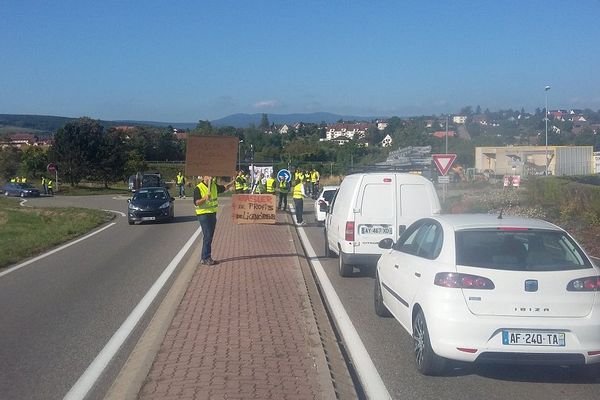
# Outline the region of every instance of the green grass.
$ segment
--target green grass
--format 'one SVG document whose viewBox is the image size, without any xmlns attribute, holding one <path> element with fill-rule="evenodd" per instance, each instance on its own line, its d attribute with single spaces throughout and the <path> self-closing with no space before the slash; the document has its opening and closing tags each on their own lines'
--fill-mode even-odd
<svg viewBox="0 0 600 400">
<path fill-rule="evenodd" d="M 88 232 L 94 228 L 114 218 L 113 214 L 98 210 L 78 208 L 43 208 L 21 207 L 15 199 L 0 198 L 0 268 L 16 263 L 22 260 L 39 254 L 58 245 Z"/>
</svg>

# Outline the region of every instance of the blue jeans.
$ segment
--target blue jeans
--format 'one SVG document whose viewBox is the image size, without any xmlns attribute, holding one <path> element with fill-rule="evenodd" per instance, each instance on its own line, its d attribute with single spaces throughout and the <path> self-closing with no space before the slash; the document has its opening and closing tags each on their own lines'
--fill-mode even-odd
<svg viewBox="0 0 600 400">
<path fill-rule="evenodd" d="M 212 246 L 212 242 L 217 222 L 216 213 L 210 213 L 206 214 L 201 214 L 197 216 L 202 230 L 203 236 L 203 240 L 201 256 L 201 260 L 206 260 L 211 258 Z"/>
<path fill-rule="evenodd" d="M 185 196 L 185 186 L 186 185 L 182 184 L 177 186 L 179 186 L 179 196 L 181 197 Z"/>
</svg>

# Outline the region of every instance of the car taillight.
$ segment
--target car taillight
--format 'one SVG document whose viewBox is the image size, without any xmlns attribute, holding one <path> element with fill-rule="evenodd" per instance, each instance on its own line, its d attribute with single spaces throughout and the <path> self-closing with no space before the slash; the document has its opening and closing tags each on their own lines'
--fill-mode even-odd
<svg viewBox="0 0 600 400">
<path fill-rule="evenodd" d="M 567 291 L 585 292 L 594 291 L 600 291 L 600 276 L 592 276 L 588 277 L 580 278 L 570 281 L 567 286 Z"/>
<path fill-rule="evenodd" d="M 348 241 L 354 241 L 355 237 L 354 232 L 354 222 L 352 221 L 347 221 L 345 227 L 345 240 Z"/>
<path fill-rule="evenodd" d="M 495 286 L 491 280 L 487 278 L 479 276 L 467 274 L 446 272 L 436 274 L 434 280 L 434 284 L 438 286 L 450 288 L 475 289 L 491 290 L 495 288 Z"/>
</svg>

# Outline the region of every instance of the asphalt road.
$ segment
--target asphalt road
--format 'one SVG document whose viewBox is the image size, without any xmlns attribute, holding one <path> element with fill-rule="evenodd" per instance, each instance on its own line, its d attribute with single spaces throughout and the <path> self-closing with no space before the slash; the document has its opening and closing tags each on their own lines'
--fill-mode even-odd
<svg viewBox="0 0 600 400">
<path fill-rule="evenodd" d="M 324 259 L 324 228 L 310 222 L 305 229 L 310 241 L 310 246 L 314 249 L 332 284 L 369 354 L 390 395 L 395 399 L 474 399 L 575 399 L 599 399 L 600 379 L 600 365 L 579 369 L 555 367 L 489 365 L 485 366 L 461 365 L 456 364 L 445 377 L 426 377 L 419 374 L 413 365 L 412 352 L 412 337 L 392 318 L 380 318 L 373 312 L 373 296 L 374 280 L 370 272 L 355 269 L 355 276 L 348 278 L 339 277 L 337 270 L 337 259 Z M 315 221 L 308 200 L 305 204 L 305 221 Z"/>
<path fill-rule="evenodd" d="M 134 308 L 188 239 L 198 227 L 190 199 L 175 201 L 176 221 L 169 224 L 128 225 L 125 217 L 119 215 L 115 220 L 116 224 L 87 239 L 8 274 L 0 277 L 0 399 L 62 399 Z M 126 197 L 94 196 L 90 197 L 62 197 L 31 199 L 26 204 L 41 204 L 51 206 L 81 206 L 126 212 Z M 140 324 L 91 393 L 89 398 L 101 398 L 126 358 L 128 350 L 134 343 L 147 322 L 148 316 Z M 159 303 L 166 289 L 154 303 Z"/>
</svg>

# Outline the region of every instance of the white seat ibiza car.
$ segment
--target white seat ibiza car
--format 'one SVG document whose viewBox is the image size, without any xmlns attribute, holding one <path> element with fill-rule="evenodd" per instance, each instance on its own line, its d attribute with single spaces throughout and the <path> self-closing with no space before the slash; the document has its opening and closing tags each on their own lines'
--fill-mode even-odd
<svg viewBox="0 0 600 400">
<path fill-rule="evenodd" d="M 378 261 L 374 294 L 375 312 L 381 316 L 394 316 L 413 337 L 416 367 L 422 374 L 435 375 L 443 372 L 447 359 L 471 362 L 485 362 L 569 365 L 600 363 L 600 270 L 568 233 L 553 224 L 540 220 L 492 215 L 457 214 L 435 216 L 418 220 L 407 229 L 395 244 L 392 239 L 383 239 L 379 246 L 387 250 Z"/>
</svg>

